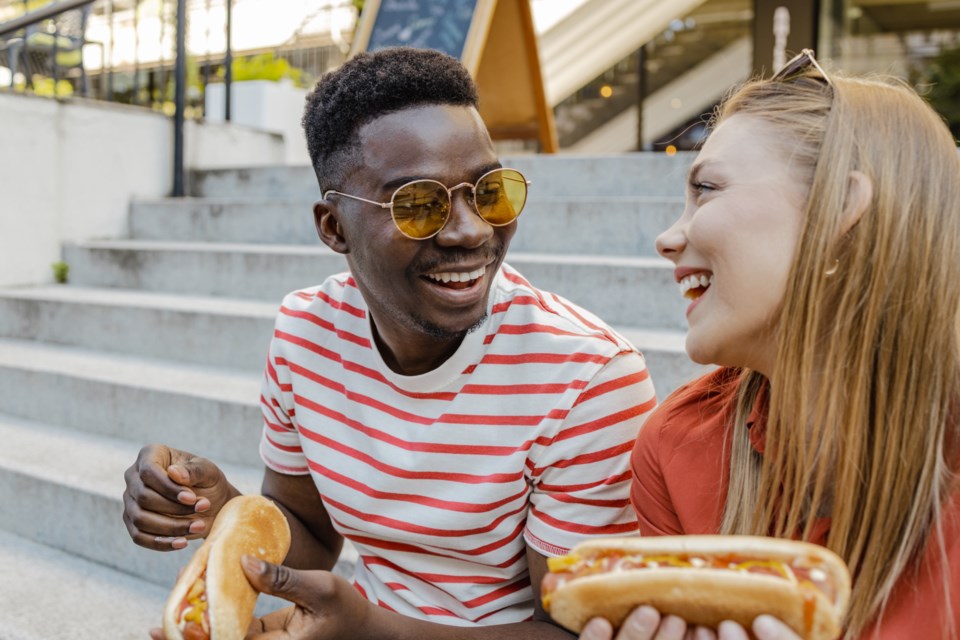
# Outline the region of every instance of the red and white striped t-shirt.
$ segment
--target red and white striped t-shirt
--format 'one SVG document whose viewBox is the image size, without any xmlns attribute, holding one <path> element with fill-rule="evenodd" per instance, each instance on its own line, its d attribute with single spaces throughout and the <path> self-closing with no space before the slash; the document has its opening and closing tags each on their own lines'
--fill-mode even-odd
<svg viewBox="0 0 960 640">
<path fill-rule="evenodd" d="M 545 555 L 560 555 L 585 536 L 636 534 L 636 519 L 629 504 L 630 454 L 640 425 L 657 403 L 642 355 L 596 317 L 560 297 L 537 290 L 513 269 L 504 264 L 491 289 L 487 322 L 465 337 L 457 352 L 435 370 L 416 376 L 402 376 L 387 368 L 373 342 L 366 304 L 349 273 L 329 278 L 322 285 L 288 294 L 280 309 L 264 378 L 262 404 L 265 421 L 260 451 L 267 467 L 284 474 L 311 474 L 334 526 L 359 552 L 354 584 L 369 600 L 408 616 L 456 625 L 512 623 L 530 619 L 533 606 L 525 553 L 526 544 Z"/>
</svg>

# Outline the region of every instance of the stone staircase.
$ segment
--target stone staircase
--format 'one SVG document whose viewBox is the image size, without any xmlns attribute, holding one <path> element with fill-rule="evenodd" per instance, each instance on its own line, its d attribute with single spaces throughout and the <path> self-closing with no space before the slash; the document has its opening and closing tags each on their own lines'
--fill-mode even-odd
<svg viewBox="0 0 960 640">
<path fill-rule="evenodd" d="M 189 553 L 155 553 L 132 544 L 121 519 L 123 474 L 143 444 L 160 441 L 214 459 L 243 491 L 257 491 L 262 468 L 256 451 L 260 431 L 259 380 L 276 310 L 285 292 L 317 283 L 346 264 L 316 240 L 310 207 L 318 192 L 312 169 L 286 167 L 202 172 L 191 176 L 193 199 L 132 202 L 129 239 L 76 242 L 63 247 L 64 260 L 70 264 L 70 284 L 0 290 L 0 550 L 0 640 L 49 640 L 88 638 L 142 638 L 158 622 L 169 587 Z M 634 341 L 646 355 L 660 397 L 700 371 L 683 353 L 684 304 L 672 279 L 672 266 L 655 255 L 652 239 L 680 213 L 685 175 L 691 156 L 633 155 L 604 158 L 522 156 L 504 161 L 532 179 L 531 197 L 507 259 L 540 288 L 556 292 L 596 312 Z M 260 612 L 279 606 L 277 600 L 261 599 Z M 349 571 L 349 556 L 340 569 Z"/>
</svg>

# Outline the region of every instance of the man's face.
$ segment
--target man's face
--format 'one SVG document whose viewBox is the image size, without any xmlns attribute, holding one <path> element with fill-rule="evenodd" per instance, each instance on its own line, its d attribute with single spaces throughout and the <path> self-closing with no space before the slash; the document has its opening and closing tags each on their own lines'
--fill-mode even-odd
<svg viewBox="0 0 960 640">
<path fill-rule="evenodd" d="M 485 317 L 490 287 L 516 228 L 516 223 L 494 228 L 479 217 L 468 199 L 470 188 L 455 190 L 449 219 L 440 233 L 426 240 L 414 240 L 403 236 L 393 223 L 389 209 L 344 198 L 335 199 L 351 271 L 371 311 L 379 335 L 390 344 L 397 340 L 407 343 L 458 341 L 468 330 L 477 326 Z M 388 202 L 396 189 L 408 181 L 425 178 L 439 181 L 449 187 L 465 182 L 473 183 L 485 173 L 500 166 L 486 129 L 477 111 L 472 107 L 433 105 L 402 110 L 376 119 L 359 129 L 361 164 L 336 190 L 379 202 Z"/>
</svg>

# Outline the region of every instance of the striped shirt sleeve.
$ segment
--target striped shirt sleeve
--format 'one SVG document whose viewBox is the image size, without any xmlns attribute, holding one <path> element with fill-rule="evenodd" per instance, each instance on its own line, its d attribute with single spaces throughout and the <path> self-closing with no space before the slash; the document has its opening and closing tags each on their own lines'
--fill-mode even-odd
<svg viewBox="0 0 960 640">
<path fill-rule="evenodd" d="M 548 556 L 564 554 L 575 544 L 588 537 L 630 535 L 637 534 L 637 520 L 629 501 L 631 452 L 641 424 L 657 405 L 653 386 L 642 356 L 634 351 L 619 354 L 600 370 L 582 392 L 557 433 L 546 442 L 540 442 L 531 451 L 529 470 L 534 488 L 524 536 L 528 545 Z"/>
<path fill-rule="evenodd" d="M 260 402 L 263 419 L 263 426 L 260 445 L 260 455 L 265 465 L 276 472 L 289 475 L 307 475 L 309 471 L 306 458 L 301 448 L 297 429 L 289 367 L 286 358 L 278 353 L 280 347 L 278 339 L 274 338 L 271 343 L 262 382 Z"/>
</svg>

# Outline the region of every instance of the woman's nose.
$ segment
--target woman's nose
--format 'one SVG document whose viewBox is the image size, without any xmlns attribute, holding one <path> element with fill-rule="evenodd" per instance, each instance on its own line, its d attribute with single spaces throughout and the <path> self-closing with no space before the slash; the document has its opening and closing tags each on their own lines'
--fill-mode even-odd
<svg viewBox="0 0 960 640">
<path fill-rule="evenodd" d="M 656 248 L 659 254 L 665 258 L 676 261 L 686 246 L 686 238 L 682 216 L 670 227 L 659 235 L 656 239 Z"/>
</svg>

